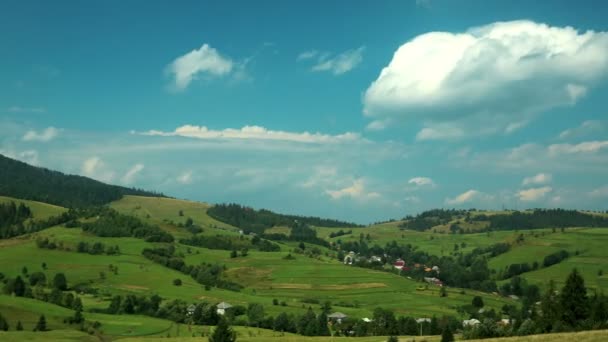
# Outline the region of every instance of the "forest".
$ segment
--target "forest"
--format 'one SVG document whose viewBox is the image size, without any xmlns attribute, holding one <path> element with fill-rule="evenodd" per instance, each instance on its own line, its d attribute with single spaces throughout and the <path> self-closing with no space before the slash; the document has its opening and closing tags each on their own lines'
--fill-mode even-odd
<svg viewBox="0 0 608 342">
<path fill-rule="evenodd" d="M 109 185 L 83 176 L 67 175 L 60 172 L 34 166 L 0 155 L 0 195 L 48 203 L 70 208 L 76 208 L 102 205 L 120 199 L 124 195 L 136 195 L 158 197 L 164 197 L 163 194 L 113 185 Z"/>
<path fill-rule="evenodd" d="M 316 217 L 277 214 L 271 211 L 264 209 L 256 210 L 252 208 L 235 204 L 218 204 L 208 209 L 207 213 L 213 218 L 240 228 L 248 232 L 253 232 L 259 234 L 264 233 L 264 230 L 275 226 L 291 226 L 296 222 L 313 226 L 334 227 L 361 227 L 354 223 Z"/>
</svg>

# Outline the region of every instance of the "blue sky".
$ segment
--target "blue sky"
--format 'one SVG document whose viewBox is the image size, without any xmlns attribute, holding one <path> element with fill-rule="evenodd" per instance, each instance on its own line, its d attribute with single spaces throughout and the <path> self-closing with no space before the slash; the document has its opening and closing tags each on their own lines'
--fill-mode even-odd
<svg viewBox="0 0 608 342">
<path fill-rule="evenodd" d="M 324 216 L 364 222 L 396 218 L 431 208 L 517 208 L 558 207 L 608 210 L 608 113 L 605 106 L 608 93 L 608 5 L 601 1 L 468 1 L 417 0 L 369 2 L 335 1 L 288 2 L 284 1 L 151 2 L 3 1 L 0 7 L 0 153 L 34 164 L 113 183 L 161 191 L 171 196 L 210 202 L 234 202 L 290 213 Z"/>
</svg>

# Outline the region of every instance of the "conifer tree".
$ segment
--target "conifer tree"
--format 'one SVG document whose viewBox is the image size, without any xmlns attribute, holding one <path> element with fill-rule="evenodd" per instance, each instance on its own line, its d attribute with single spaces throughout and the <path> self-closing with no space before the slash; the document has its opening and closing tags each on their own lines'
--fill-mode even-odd
<svg viewBox="0 0 608 342">
<path fill-rule="evenodd" d="M 46 325 L 46 319 L 44 315 L 41 315 L 35 327 L 34 331 L 45 331 L 47 330 Z"/>
<path fill-rule="evenodd" d="M 579 323 L 589 317 L 589 306 L 586 287 L 585 286 L 583 278 L 575 268 L 568 277 L 560 295 L 561 315 L 564 322 L 570 326 L 574 327 Z"/>
<path fill-rule="evenodd" d="M 212 334 L 209 338 L 209 342 L 232 342 L 236 341 L 236 335 L 234 331 L 230 327 L 226 319 L 222 317 L 219 322 Z"/>
<path fill-rule="evenodd" d="M 446 324 L 446 325 L 443 330 L 442 335 L 441 342 L 452 342 L 454 341 L 454 337 L 449 325 Z"/>
</svg>

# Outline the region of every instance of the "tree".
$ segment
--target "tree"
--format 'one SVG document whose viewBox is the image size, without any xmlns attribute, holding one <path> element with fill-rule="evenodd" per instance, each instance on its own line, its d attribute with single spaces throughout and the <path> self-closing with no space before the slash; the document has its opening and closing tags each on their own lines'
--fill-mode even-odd
<svg viewBox="0 0 608 342">
<path fill-rule="evenodd" d="M 230 327 L 226 319 L 222 317 L 218 323 L 212 334 L 209 338 L 209 342 L 232 342 L 236 341 L 236 335 L 234 331 Z"/>
<path fill-rule="evenodd" d="M 22 273 L 24 276 L 28 275 L 28 268 L 24 266 L 22 269 Z"/>
<path fill-rule="evenodd" d="M 387 342 L 399 342 L 399 338 L 396 336 L 390 336 L 387 338 Z"/>
<path fill-rule="evenodd" d="M 29 282 L 31 286 L 35 286 L 39 284 L 42 285 L 46 285 L 46 277 L 44 273 L 42 272 L 35 272 L 29 275 Z"/>
<path fill-rule="evenodd" d="M 58 273 L 54 276 L 53 283 L 53 287 L 61 291 L 65 291 L 68 289 L 67 284 L 67 280 L 64 274 L 62 273 Z"/>
<path fill-rule="evenodd" d="M 442 286 L 440 289 L 440 297 L 446 297 L 448 296 L 447 291 L 445 286 Z"/>
<path fill-rule="evenodd" d="M 573 327 L 584 320 L 589 316 L 589 306 L 586 287 L 585 286 L 583 277 L 582 277 L 575 268 L 568 277 L 560 295 L 560 301 L 562 312 L 562 318 L 565 323 Z"/>
<path fill-rule="evenodd" d="M 230 254 L 230 258 L 236 258 L 238 256 L 237 251 L 236 249 L 233 249 Z"/>
<path fill-rule="evenodd" d="M 454 341 L 454 337 L 449 325 L 450 324 L 446 324 L 444 328 L 442 333 L 441 342 L 452 342 Z"/>
<path fill-rule="evenodd" d="M 41 315 L 34 329 L 34 331 L 45 331 L 47 330 L 46 323 L 46 319 L 44 315 Z"/>
<path fill-rule="evenodd" d="M 0 330 L 4 331 L 8 331 L 9 327 L 9 326 L 5 318 L 0 314 Z"/>
<path fill-rule="evenodd" d="M 178 278 L 173 280 L 173 285 L 177 286 L 181 286 L 182 284 L 182 280 Z"/>
<path fill-rule="evenodd" d="M 47 265 L 46 262 L 43 262 L 41 265 L 42 269 L 45 270 L 47 269 Z"/>
<path fill-rule="evenodd" d="M 254 325 L 254 326 L 258 327 L 260 322 L 264 319 L 264 308 L 261 304 L 253 303 L 248 304 L 247 315 L 250 324 Z"/>
<path fill-rule="evenodd" d="M 16 330 L 18 331 L 22 331 L 23 330 L 23 326 L 21 322 L 22 321 L 18 321 L 16 326 Z"/>
<path fill-rule="evenodd" d="M 317 335 L 322 336 L 329 336 L 330 332 L 328 326 L 328 319 L 327 315 L 323 312 L 321 312 L 317 317 L 317 319 L 319 326 L 318 330 Z"/>
<path fill-rule="evenodd" d="M 475 296 L 472 301 L 472 305 L 476 308 L 482 308 L 484 307 L 484 303 L 482 298 L 479 296 Z"/>
<path fill-rule="evenodd" d="M 13 284 L 13 292 L 16 294 L 14 295 L 20 297 L 24 296 L 26 289 L 26 285 L 25 283 L 20 276 L 17 276 Z"/>
</svg>

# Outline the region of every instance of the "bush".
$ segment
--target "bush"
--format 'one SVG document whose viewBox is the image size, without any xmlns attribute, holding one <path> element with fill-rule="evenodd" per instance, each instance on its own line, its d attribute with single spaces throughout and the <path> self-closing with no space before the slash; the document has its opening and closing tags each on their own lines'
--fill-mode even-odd
<svg viewBox="0 0 608 342">
<path fill-rule="evenodd" d="M 182 280 L 178 278 L 179 279 L 174 279 L 173 281 L 173 285 L 177 286 L 181 286 L 182 284 Z"/>
</svg>

